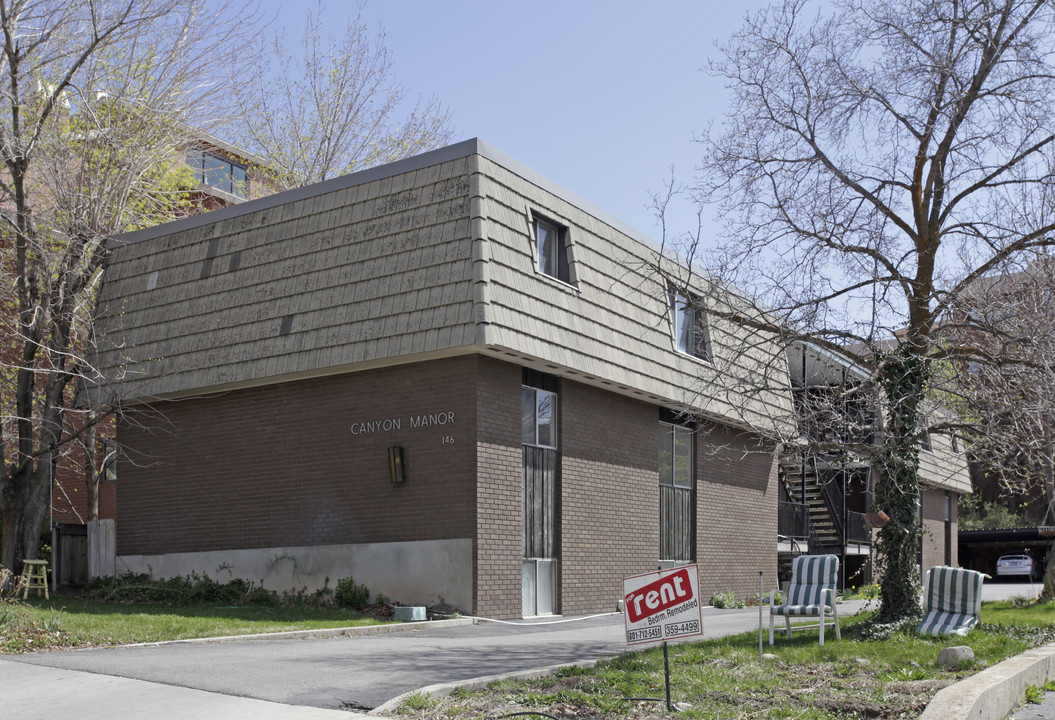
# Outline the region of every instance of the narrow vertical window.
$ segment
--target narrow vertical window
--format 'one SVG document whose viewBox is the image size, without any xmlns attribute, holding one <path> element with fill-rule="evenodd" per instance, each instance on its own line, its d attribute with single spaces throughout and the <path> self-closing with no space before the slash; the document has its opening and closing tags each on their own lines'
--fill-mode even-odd
<svg viewBox="0 0 1055 720">
<path fill-rule="evenodd" d="M 669 295 L 675 346 L 679 351 L 707 361 L 711 360 L 709 331 L 706 322 L 706 316 L 699 307 L 700 303 L 697 298 L 691 298 L 677 291 L 671 291 Z"/>
<path fill-rule="evenodd" d="M 522 392 L 522 444 L 551 448 L 556 448 L 556 394 L 548 391 L 527 387 L 523 387 Z"/>
<path fill-rule="evenodd" d="M 693 562 L 695 555 L 695 517 L 693 456 L 693 432 L 691 428 L 660 421 L 658 429 L 659 483 L 660 499 L 660 537 L 659 558 L 661 566 L 670 567 Z"/>
<path fill-rule="evenodd" d="M 554 379 L 525 369 L 521 396 L 522 402 L 521 423 L 523 454 L 523 513 L 524 543 L 522 573 L 523 615 L 528 616 L 552 614 L 557 611 L 557 561 L 559 546 L 559 461 L 557 425 L 557 385 Z M 548 390 L 532 386 L 528 382 L 543 384 L 553 389 Z"/>
<path fill-rule="evenodd" d="M 537 266 L 539 272 L 567 283 L 571 283 L 571 278 L 567 244 L 567 229 L 559 226 L 547 220 L 535 217 L 534 228 L 537 250 Z"/>
</svg>

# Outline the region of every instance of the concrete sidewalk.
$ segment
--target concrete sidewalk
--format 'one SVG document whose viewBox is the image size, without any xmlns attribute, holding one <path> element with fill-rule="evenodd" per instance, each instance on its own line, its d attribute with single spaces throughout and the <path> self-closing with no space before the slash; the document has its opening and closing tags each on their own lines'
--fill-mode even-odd
<svg viewBox="0 0 1055 720">
<path fill-rule="evenodd" d="M 80 720 L 129 720 L 145 718 L 192 720 L 371 720 L 363 714 L 304 706 L 294 706 L 248 698 L 231 696 L 194 689 L 80 671 L 47 667 L 0 659 L 0 704 L 6 717 L 22 720 L 52 720 L 64 717 Z"/>
</svg>

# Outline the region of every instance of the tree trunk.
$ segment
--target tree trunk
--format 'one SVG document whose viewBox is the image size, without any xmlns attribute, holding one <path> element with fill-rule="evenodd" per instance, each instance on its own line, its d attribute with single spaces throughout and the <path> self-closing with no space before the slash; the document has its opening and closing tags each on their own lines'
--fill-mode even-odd
<svg viewBox="0 0 1055 720">
<path fill-rule="evenodd" d="M 34 465 L 28 465 L 21 473 L 10 478 L 7 495 L 1 515 L 3 524 L 2 551 L 0 555 L 0 565 L 17 573 L 23 560 L 36 558 L 39 548 L 40 534 L 49 507 L 48 496 L 50 489 L 50 457 L 44 456 Z"/>
<path fill-rule="evenodd" d="M 1055 601 L 1055 537 L 1049 537 L 1047 542 L 1046 557 L 1046 567 L 1043 580 L 1043 586 L 1038 599 L 1038 603 L 1047 603 Z"/>
<path fill-rule="evenodd" d="M 897 354 L 883 359 L 881 379 L 887 401 L 884 456 L 879 463 L 879 477 L 876 484 L 875 504 L 890 516 L 890 520 L 877 537 L 877 550 L 883 557 L 884 570 L 880 583 L 880 610 L 876 620 L 881 623 L 896 623 L 921 616 L 918 561 L 922 531 L 920 520 L 920 490 L 918 478 L 918 404 L 926 385 L 926 362 L 906 344 Z"/>
<path fill-rule="evenodd" d="M 1045 474 L 1044 481 L 1046 506 L 1044 520 L 1044 525 L 1055 525 L 1055 459 L 1053 459 L 1053 446 L 1051 434 L 1051 426 L 1050 422 L 1044 422 L 1044 429 L 1045 439 L 1044 470 Z M 1055 601 L 1055 536 L 1048 535 L 1046 554 L 1046 565 L 1043 586 L 1038 599 L 1039 603 L 1047 603 Z"/>
<path fill-rule="evenodd" d="M 83 447 L 85 452 L 84 473 L 87 496 L 86 520 L 90 522 L 98 519 L 99 489 L 100 472 L 97 466 L 95 421 L 94 414 L 90 414 L 87 420 L 89 424 L 84 433 Z"/>
</svg>

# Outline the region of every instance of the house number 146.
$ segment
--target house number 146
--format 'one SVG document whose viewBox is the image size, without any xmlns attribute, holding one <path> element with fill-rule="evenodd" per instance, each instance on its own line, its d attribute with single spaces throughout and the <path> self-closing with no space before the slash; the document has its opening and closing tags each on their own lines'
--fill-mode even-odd
<svg viewBox="0 0 1055 720">
<path fill-rule="evenodd" d="M 453 435 L 444 435 L 442 438 L 442 444 L 447 445 L 454 444 L 455 440 Z"/>
</svg>

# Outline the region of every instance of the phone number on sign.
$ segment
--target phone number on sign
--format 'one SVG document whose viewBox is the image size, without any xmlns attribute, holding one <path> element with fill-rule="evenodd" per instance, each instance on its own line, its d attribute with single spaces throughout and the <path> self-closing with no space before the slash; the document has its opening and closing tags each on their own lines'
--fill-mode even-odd
<svg viewBox="0 0 1055 720">
<path fill-rule="evenodd" d="M 662 639 L 663 635 L 662 627 L 656 626 L 642 629 L 627 631 L 627 639 L 630 643 Z"/>
<path fill-rule="evenodd" d="M 689 622 L 667 624 L 663 626 L 664 636 L 668 638 L 672 637 L 676 637 L 684 635 L 697 634 L 700 632 L 700 625 L 699 621 L 687 621 Z"/>
</svg>

